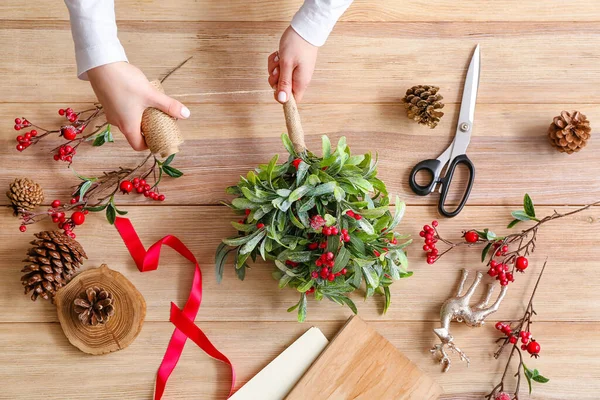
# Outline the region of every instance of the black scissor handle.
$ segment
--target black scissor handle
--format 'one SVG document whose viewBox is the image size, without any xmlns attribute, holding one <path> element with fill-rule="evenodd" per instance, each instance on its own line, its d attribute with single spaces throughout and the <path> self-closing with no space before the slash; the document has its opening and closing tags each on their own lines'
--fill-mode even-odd
<svg viewBox="0 0 600 400">
<path fill-rule="evenodd" d="M 409 184 L 414 193 L 418 195 L 423 196 L 430 194 L 433 190 L 436 183 L 438 182 L 441 163 L 438 159 L 429 159 L 420 162 L 415 165 L 411 172 Z M 418 184 L 416 180 L 417 173 L 423 170 L 426 170 L 431 173 L 431 180 L 428 184 L 423 186 Z"/>
<path fill-rule="evenodd" d="M 442 185 L 438 209 L 441 214 L 447 217 L 454 217 L 462 210 L 466 203 L 471 191 L 474 182 L 475 168 L 473 164 L 465 153 L 454 158 L 450 163 L 447 169 L 444 177 L 440 180 Z M 445 208 L 445 201 L 456 167 L 460 164 L 466 165 L 469 170 L 469 178 L 466 190 L 465 191 L 463 197 L 458 206 L 454 211 L 447 211 Z"/>
</svg>

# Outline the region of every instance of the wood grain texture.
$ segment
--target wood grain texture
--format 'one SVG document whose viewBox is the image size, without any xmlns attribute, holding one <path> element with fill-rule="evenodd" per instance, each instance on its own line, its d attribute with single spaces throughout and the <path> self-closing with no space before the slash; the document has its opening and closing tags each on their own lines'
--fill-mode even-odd
<svg viewBox="0 0 600 400">
<path fill-rule="evenodd" d="M 188 245 L 201 264 L 206 295 L 198 319 L 204 321 L 293 321 L 297 316 L 284 311 L 298 301 L 298 293 L 290 289 L 280 290 L 271 277 L 272 265 L 257 263 L 247 274 L 244 283 L 236 278 L 231 261 L 226 265 L 223 282 L 217 285 L 214 273 L 214 252 L 221 239 L 236 234 L 228 222 L 239 219 L 224 207 L 154 207 L 127 207 L 130 217 L 144 244 L 148 246 L 168 233 L 176 235 Z M 510 319 L 521 313 L 545 257 L 549 257 L 549 267 L 536 298 L 537 319 L 548 321 L 600 321 L 600 311 L 595 303 L 600 287 L 600 281 L 592 279 L 599 262 L 589 255 L 600 249 L 600 243 L 589 238 L 600 237 L 600 206 L 579 215 L 549 223 L 540 229 L 537 251 L 531 259 L 531 266 L 510 289 L 499 311 L 494 315 L 493 319 Z M 147 321 L 167 321 L 170 301 L 183 304 L 189 291 L 193 269 L 189 262 L 172 251 L 164 250 L 159 270 L 140 274 L 115 229 L 106 223 L 103 215 L 89 215 L 85 224 L 77 229 L 78 238 L 89 257 L 83 268 L 109 262 L 111 268 L 124 274 L 141 292 L 147 300 Z M 460 268 L 483 269 L 480 259 L 480 249 L 452 252 L 432 266 L 425 264 L 420 241 L 416 240 L 409 250 L 409 267 L 416 275 L 392 284 L 392 303 L 386 315 L 380 316 L 384 301 L 380 296 L 362 302 L 362 293 L 352 294 L 362 319 L 397 321 L 439 321 L 440 304 L 452 293 L 458 281 Z M 0 215 L 0 241 L 8 244 L 0 250 L 0 259 L 9 267 L 0 269 L 0 310 L 0 322 L 57 321 L 51 305 L 41 302 L 32 303 L 28 296 L 23 295 L 20 280 L 21 260 L 28 247 L 28 240 L 36 229 L 32 227 L 24 234 L 18 232 L 18 222 L 5 207 Z M 488 227 L 499 234 L 506 233 L 512 207 L 470 207 L 463 210 L 458 218 L 443 220 L 439 229 L 450 239 L 460 240 L 461 230 Z M 404 219 L 397 230 L 417 238 L 422 226 L 437 217 L 435 207 L 409 206 Z M 348 309 L 326 300 L 319 302 L 309 299 L 307 321 L 344 320 L 352 313 Z M 553 209 L 549 207 L 537 207 L 538 215 L 552 214 Z M 585 243 L 585 251 L 569 251 L 580 247 Z M 484 293 L 485 285 L 481 285 L 480 294 Z"/>
<path fill-rule="evenodd" d="M 560 154 L 551 147 L 547 139 L 547 128 L 555 115 L 574 106 L 567 104 L 545 105 L 477 105 L 473 137 L 467 153 L 476 166 L 476 178 L 468 205 L 492 205 L 521 204 L 524 193 L 530 192 L 537 204 L 559 205 L 566 204 L 587 204 L 600 199 L 600 165 L 597 154 L 600 149 L 600 140 L 594 134 L 585 150 L 573 155 Z M 192 120 L 179 121 L 185 142 L 172 165 L 186 173 L 181 179 L 163 179 L 162 187 L 167 195 L 166 205 L 181 204 L 216 204 L 227 199 L 225 188 L 236 183 L 240 176 L 268 161 L 275 153 L 286 154 L 279 136 L 286 128 L 281 106 L 274 103 L 266 105 L 228 104 L 192 105 Z M 322 134 L 327 134 L 334 141 L 344 134 L 354 154 L 371 151 L 379 155 L 379 176 L 388 186 L 389 191 L 411 205 L 437 204 L 438 195 L 421 197 L 414 194 L 407 183 L 410 170 L 419 161 L 439 155 L 449 144 L 454 134 L 458 116 L 458 106 L 452 104 L 445 107 L 446 114 L 437 128 L 433 130 L 418 125 L 407 119 L 402 104 L 339 104 L 329 105 L 301 104 L 300 110 L 308 148 L 320 154 Z M 15 177 L 23 176 L 22 163 L 40 165 L 35 177 L 44 189 L 48 204 L 55 198 L 66 199 L 78 179 L 63 164 L 53 161 L 49 152 L 60 144 L 62 139 L 50 138 L 20 154 L 15 149 L 17 132 L 9 130 L 15 117 L 22 114 L 45 127 L 58 127 L 62 122 L 56 111 L 65 104 L 0 104 L 0 127 L 5 127 L 0 136 L 0 156 L 4 162 L 3 172 L 0 176 L 0 187 L 6 187 Z M 99 149 L 81 146 L 72 166 L 76 171 L 87 176 L 96 176 L 117 166 L 132 167 L 144 159 L 145 155 L 133 152 L 120 133 L 115 132 L 115 142 Z M 600 109 L 591 103 L 576 107 L 590 118 L 593 128 L 596 120 L 600 125 Z M 141 196 L 129 195 L 116 198 L 120 204 L 154 204 Z M 467 175 L 458 175 L 455 183 L 459 188 Z M 0 195 L 0 205 L 8 204 L 8 199 Z M 52 184 L 58 179 L 64 179 L 67 185 Z M 81 109 L 88 104 L 74 104 Z"/>
<path fill-rule="evenodd" d="M 110 269 L 106 265 L 102 265 L 98 268 L 92 268 L 80 273 L 68 284 L 59 290 L 54 298 L 59 321 L 67 339 L 76 347 L 86 353 L 93 355 L 99 355 L 117 351 L 124 349 L 130 345 L 140 333 L 146 314 L 146 304 L 144 298 L 131 282 L 120 273 Z M 98 287 L 112 295 L 115 313 L 106 323 L 93 326 L 82 324 L 75 312 L 73 302 L 90 287 Z"/>
<path fill-rule="evenodd" d="M 409 0 L 405 1 L 389 0 L 356 0 L 342 17 L 340 21 L 379 21 L 383 22 L 434 21 L 582 21 L 600 21 L 597 13 L 589 12 L 590 0 L 572 0 L 566 8 L 563 0 L 540 0 L 533 2 L 514 0 L 494 0 L 494 11 L 490 13 L 489 0 L 473 0 L 457 6 L 456 2 L 451 0 Z M 121 20 L 188 21 L 290 21 L 302 3 L 302 0 L 275 1 L 263 0 L 248 1 L 244 0 L 182 0 L 172 1 L 150 0 L 115 0 L 117 17 Z M 53 0 L 39 0 L 24 8 L 22 0 L 4 0 L 0 5 L 0 19 L 13 20 L 68 20 L 67 8 Z"/>
<path fill-rule="evenodd" d="M 519 207 L 524 193 L 529 191 L 542 215 L 600 199 L 600 143 L 594 135 L 586 150 L 571 156 L 555 153 L 546 143 L 547 124 L 562 110 L 578 109 L 590 117 L 594 131 L 600 121 L 600 3 L 592 0 L 495 0 L 426 0 L 356 0 L 320 51 L 314 77 L 300 110 L 309 148 L 318 152 L 321 133 L 336 139 L 345 134 L 354 152 L 379 151 L 381 178 L 409 204 L 407 215 L 398 230 L 417 236 L 423 224 L 435 218 L 435 196 L 420 198 L 408 191 L 407 176 L 415 162 L 437 155 L 450 143 L 455 127 L 464 76 L 473 45 L 482 45 L 482 75 L 472 143 L 468 151 L 478 170 L 469 204 L 458 218 L 441 221 L 441 230 L 455 240 L 463 229 L 489 227 L 502 234 L 510 211 Z M 277 289 L 267 264 L 256 264 L 243 283 L 237 280 L 229 263 L 222 285 L 215 282 L 212 263 L 218 240 L 234 233 L 228 222 L 235 217 L 217 202 L 224 199 L 223 189 L 248 171 L 283 150 L 278 135 L 286 129 L 281 109 L 269 93 L 246 95 L 194 96 L 177 97 L 192 110 L 192 119 L 179 122 L 186 141 L 174 164 L 186 173 L 180 180 L 165 181 L 166 202 L 159 205 L 131 196 L 117 199 L 129 213 L 146 247 L 169 232 L 181 238 L 199 259 L 204 273 L 204 300 L 197 322 L 217 347 L 234 361 L 241 386 L 314 323 L 331 339 L 351 313 L 333 303 L 309 301 L 308 322 L 300 324 L 284 310 L 298 300 L 295 291 Z M 168 322 L 170 301 L 183 305 L 191 285 L 192 265 L 172 251 L 165 250 L 159 270 L 140 275 L 114 229 L 94 214 L 76 231 L 90 258 L 87 267 L 105 262 L 131 280 L 147 300 L 148 318 L 138 339 L 128 349 L 99 358 L 87 356 L 71 346 L 61 331 L 53 305 L 28 300 L 19 283 L 21 260 L 35 227 L 20 235 L 17 221 L 4 206 L 0 212 L 0 340 L 0 380 L 3 384 L 0 399 L 30 399 L 33 387 L 47 399 L 75 399 L 84 396 L 101 399 L 151 399 L 155 374 L 174 327 Z M 168 94 L 180 94 L 268 89 L 265 62 L 301 1 L 235 0 L 116 0 L 120 37 L 130 60 L 154 80 L 191 55 L 193 60 L 164 84 Z M 513 285 L 495 319 L 513 319 L 521 314 L 545 256 L 550 262 L 537 296 L 534 334 L 542 344 L 542 358 L 527 362 L 552 380 L 534 388 L 533 400 L 597 400 L 600 386 L 600 320 L 596 255 L 600 250 L 600 207 L 577 216 L 547 225 L 540 232 L 537 251 L 526 274 Z M 57 109 L 96 101 L 89 84 L 77 80 L 67 9 L 60 1 L 0 1 L 0 189 L 16 176 L 34 176 L 45 188 L 48 200 L 65 197 L 76 180 L 71 172 L 45 154 L 59 143 L 55 139 L 19 154 L 14 150 L 16 133 L 10 129 L 14 118 L 24 116 L 49 126 L 58 122 Z M 456 285 L 460 268 L 481 269 L 478 249 L 450 254 L 432 267 L 425 264 L 417 242 L 408 253 L 414 276 L 392 285 L 392 304 L 386 316 L 380 316 L 383 299 L 357 300 L 360 316 L 444 387 L 444 400 L 479 400 L 498 380 L 505 363 L 492 359 L 497 334 L 490 324 L 478 329 L 454 326 L 455 341 L 472 357 L 471 369 L 456 362 L 451 372 L 443 375 L 427 350 L 437 340 L 431 331 L 438 323 L 439 307 Z M 189 343 L 167 388 L 166 399 L 225 399 L 229 386 L 229 370 Z M 439 84 L 446 102 L 446 114 L 437 130 L 422 129 L 406 119 L 400 100 L 407 88 L 415 84 Z M 87 175 L 140 161 L 117 132 L 115 145 L 96 151 L 80 150 L 73 168 Z"/>
<path fill-rule="evenodd" d="M 352 316 L 287 396 L 285 400 L 324 399 L 360 399 L 437 400 L 442 393 L 441 387 L 414 364 L 390 342 L 358 316 Z"/>
<path fill-rule="evenodd" d="M 482 50 L 482 70 L 478 104 L 565 103 L 600 103 L 600 91 L 589 89 L 600 86 L 600 66 L 597 45 L 600 40 L 600 22 L 565 23 L 541 22 L 505 24 L 500 22 L 478 23 L 449 22 L 429 23 L 384 23 L 341 22 L 321 51 L 310 88 L 303 100 L 307 103 L 357 103 L 397 103 L 406 89 L 415 84 L 427 83 L 441 86 L 447 103 L 460 103 L 465 73 L 473 47 L 479 42 Z M 287 24 L 279 22 L 164 22 L 125 21 L 120 24 L 120 37 L 131 62 L 141 68 L 150 79 L 156 79 L 190 56 L 195 57 L 177 74 L 173 75 L 165 86 L 168 93 L 197 93 L 269 89 L 267 81 L 267 56 L 277 48 L 279 37 Z M 7 61 L 0 70 L 0 90 L 3 102 L 91 102 L 95 100 L 88 83 L 77 81 L 68 21 L 41 21 L 28 27 L 17 21 L 0 21 L 0 42 L 23 44 L 6 48 L 4 56 Z M 210 103 L 273 103 L 272 95 L 266 94 L 237 98 L 233 96 L 204 96 L 191 101 Z M 141 51 L 151 42 L 153 51 Z M 46 37 L 42 45 L 37 38 Z"/>
<path fill-rule="evenodd" d="M 155 374 L 173 330 L 173 325 L 167 322 L 147 322 L 138 339 L 125 350 L 100 357 L 88 356 L 71 346 L 56 323 L 28 323 L 0 324 L 0 336 L 3 340 L 0 361 L 4 367 L 0 369 L 0 379 L 4 384 L 0 399 L 29 400 L 32 393 L 22 388 L 33 385 L 46 388 L 45 398 L 53 400 L 78 399 L 83 391 L 94 394 L 94 399 L 151 399 Z M 443 400 L 478 400 L 493 387 L 504 367 L 504 357 L 498 361 L 493 359 L 497 334 L 492 326 L 470 329 L 462 325 L 457 325 L 455 334 L 461 346 L 471 357 L 472 362 L 469 368 L 457 362 L 452 372 L 443 374 L 428 350 L 435 341 L 431 332 L 434 324 L 420 321 L 412 322 L 376 321 L 369 324 L 442 386 L 445 392 Z M 597 400 L 597 380 L 600 375 L 600 347 L 590 345 L 590 340 L 599 339 L 600 323 L 570 323 L 540 322 L 535 324 L 536 335 L 544 339 L 543 356 L 529 362 L 552 379 L 548 384 L 536 386 L 530 400 Z M 336 321 L 311 323 L 283 322 L 197 322 L 215 345 L 235 363 L 238 379 L 236 387 L 240 387 L 302 334 L 312 325 L 317 326 L 330 340 L 344 324 L 344 318 Z M 170 379 L 165 395 L 165 399 L 225 399 L 230 385 L 228 367 L 208 357 L 192 343 L 188 343 L 178 365 Z"/>
</svg>

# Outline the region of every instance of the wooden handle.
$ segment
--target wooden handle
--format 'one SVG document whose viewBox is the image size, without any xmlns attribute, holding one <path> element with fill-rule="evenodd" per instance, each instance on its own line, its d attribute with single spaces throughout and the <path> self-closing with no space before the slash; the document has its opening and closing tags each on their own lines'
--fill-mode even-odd
<svg viewBox="0 0 600 400">
<path fill-rule="evenodd" d="M 304 132 L 302 127 L 297 105 L 293 93 L 290 98 L 283 106 L 287 129 L 288 133 L 296 151 L 298 153 L 304 152 L 306 148 L 304 138 Z"/>
</svg>

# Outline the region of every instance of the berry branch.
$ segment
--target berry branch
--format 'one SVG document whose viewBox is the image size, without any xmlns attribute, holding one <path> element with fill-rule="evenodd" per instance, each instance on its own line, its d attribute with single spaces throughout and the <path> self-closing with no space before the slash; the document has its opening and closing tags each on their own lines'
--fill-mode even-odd
<svg viewBox="0 0 600 400">
<path fill-rule="evenodd" d="M 536 313 L 533 308 L 533 300 L 546 266 L 546 261 L 538 278 L 523 316 L 520 320 L 512 322 L 498 322 L 495 327 L 506 335 L 497 340 L 497 342 L 503 342 L 493 356 L 498 360 L 506 346 L 513 345 L 500 381 L 485 398 L 489 400 L 518 400 L 521 380 L 524 373 L 528 383 L 530 394 L 532 389 L 531 382 L 532 380 L 539 383 L 547 383 L 549 379 L 539 374 L 537 369 L 531 370 L 524 364 L 522 351 L 527 351 L 533 357 L 538 358 L 541 348 L 538 342 L 531 337 L 530 327 L 532 323 L 531 319 Z M 519 361 L 515 375 L 516 381 L 515 391 L 512 397 L 504 390 L 505 380 L 513 357 L 516 353 L 519 357 Z M 518 339 L 519 337 L 522 343 L 519 348 Z"/>
<path fill-rule="evenodd" d="M 442 237 L 438 229 L 438 221 L 433 221 L 431 225 L 425 225 L 420 233 L 424 240 L 423 250 L 427 253 L 427 263 L 432 264 L 457 247 L 466 246 L 484 245 L 480 259 L 489 267 L 488 275 L 497 279 L 503 287 L 514 281 L 515 272 L 524 272 L 528 265 L 528 256 L 535 251 L 538 230 L 545 223 L 579 213 L 595 205 L 600 204 L 598 201 L 567 213 L 558 213 L 555 209 L 553 214 L 540 219 L 536 218 L 535 209 L 530 196 L 526 194 L 524 198 L 524 210 L 512 211 L 513 220 L 507 227 L 511 228 L 522 221 L 537 221 L 534 225 L 517 233 L 510 234 L 503 237 L 497 235 L 488 229 L 481 231 L 472 229 L 463 232 L 463 241 L 453 242 Z M 440 241 L 448 247 L 440 252 L 435 245 Z"/>
</svg>

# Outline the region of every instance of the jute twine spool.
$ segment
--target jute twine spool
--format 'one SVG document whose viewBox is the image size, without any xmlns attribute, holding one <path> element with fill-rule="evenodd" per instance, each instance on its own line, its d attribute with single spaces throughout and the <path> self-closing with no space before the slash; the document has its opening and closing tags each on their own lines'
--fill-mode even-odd
<svg viewBox="0 0 600 400">
<path fill-rule="evenodd" d="M 179 147 L 183 142 L 183 138 L 176 122 L 176 119 L 155 108 L 147 108 L 143 114 L 141 124 L 141 129 L 145 137 L 146 143 L 153 154 L 158 154 L 164 158 L 176 153 L 179 151 Z M 151 84 L 164 94 L 164 89 L 159 81 L 152 81 Z"/>
<path fill-rule="evenodd" d="M 283 104 L 285 119 L 288 133 L 297 153 L 301 153 L 305 151 L 306 147 L 304 138 L 304 134 L 298 109 L 293 93 L 287 102 Z"/>
</svg>

